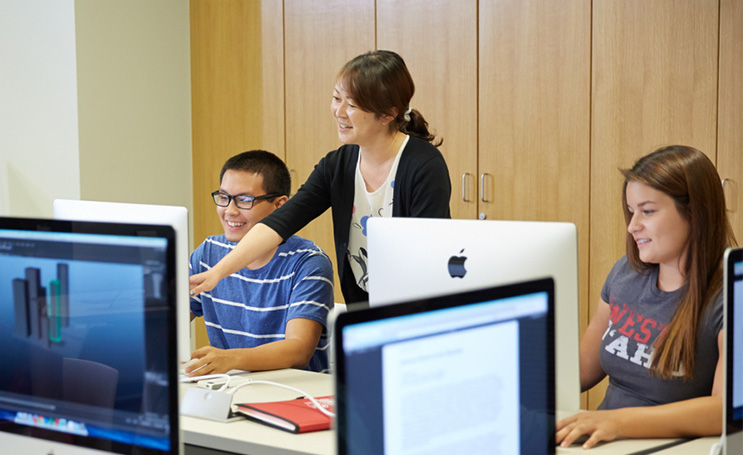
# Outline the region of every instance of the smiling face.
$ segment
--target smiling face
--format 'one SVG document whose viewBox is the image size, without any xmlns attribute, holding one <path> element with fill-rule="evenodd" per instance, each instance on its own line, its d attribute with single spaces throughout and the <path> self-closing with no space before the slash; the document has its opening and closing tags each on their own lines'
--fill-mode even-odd
<svg viewBox="0 0 743 455">
<path fill-rule="evenodd" d="M 227 238 L 230 242 L 239 242 L 246 233 L 256 224 L 280 206 L 287 200 L 286 196 L 279 196 L 269 203 L 269 200 L 256 200 L 250 210 L 238 209 L 232 199 L 227 207 L 217 206 L 217 213 Z M 223 175 L 219 191 L 233 196 L 244 195 L 258 197 L 266 194 L 263 185 L 263 175 L 255 173 L 228 169 Z"/>
<path fill-rule="evenodd" d="M 331 104 L 331 112 L 337 123 L 339 140 L 345 144 L 354 144 L 364 147 L 372 145 L 376 142 L 388 138 L 392 133 L 389 125 L 394 117 L 387 115 L 378 115 L 363 110 L 356 105 L 350 95 L 339 83 L 334 89 Z"/>
<path fill-rule="evenodd" d="M 640 260 L 646 263 L 658 264 L 662 267 L 671 267 L 682 271 L 688 248 L 688 243 L 690 235 L 690 224 L 680 213 L 673 198 L 666 194 L 640 182 L 630 181 L 626 187 L 627 208 L 632 215 L 627 230 L 633 237 L 638 248 Z"/>
</svg>

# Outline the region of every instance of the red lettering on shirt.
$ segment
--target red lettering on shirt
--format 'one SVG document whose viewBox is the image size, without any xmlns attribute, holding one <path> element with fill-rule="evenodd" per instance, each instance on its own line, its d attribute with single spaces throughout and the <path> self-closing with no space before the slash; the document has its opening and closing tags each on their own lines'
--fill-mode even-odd
<svg viewBox="0 0 743 455">
<path fill-rule="evenodd" d="M 610 318 L 613 324 L 617 324 L 622 318 L 629 309 L 629 307 L 625 304 L 623 304 L 622 312 L 619 312 L 619 305 L 615 303 L 612 297 L 610 305 L 611 311 Z"/>
<path fill-rule="evenodd" d="M 642 323 L 640 327 L 640 331 L 634 337 L 637 342 L 640 343 L 646 344 L 649 340 L 652 334 L 652 333 L 649 327 L 656 328 L 658 325 L 657 321 L 651 318 L 646 318 Z M 642 334 L 642 336 L 639 335 Z"/>
</svg>

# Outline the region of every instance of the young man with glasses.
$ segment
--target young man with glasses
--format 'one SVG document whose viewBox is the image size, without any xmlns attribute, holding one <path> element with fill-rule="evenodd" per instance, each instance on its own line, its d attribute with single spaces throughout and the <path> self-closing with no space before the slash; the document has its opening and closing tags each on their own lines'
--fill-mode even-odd
<svg viewBox="0 0 743 455">
<path fill-rule="evenodd" d="M 272 251 L 222 281 L 212 290 L 191 298 L 192 317 L 204 316 L 210 345 L 196 350 L 186 371 L 191 376 L 226 372 L 232 370 L 268 370 L 284 368 L 304 368 L 314 371 L 328 371 L 327 343 L 327 317 L 334 301 L 332 265 L 326 254 L 312 242 L 297 236 L 292 236 Z M 207 271 L 230 251 L 253 226 L 287 201 L 290 190 L 290 175 L 283 161 L 271 153 L 259 149 L 239 154 L 227 160 L 220 173 L 220 187 L 212 195 L 225 234 L 208 237 L 190 256 L 190 274 Z"/>
</svg>

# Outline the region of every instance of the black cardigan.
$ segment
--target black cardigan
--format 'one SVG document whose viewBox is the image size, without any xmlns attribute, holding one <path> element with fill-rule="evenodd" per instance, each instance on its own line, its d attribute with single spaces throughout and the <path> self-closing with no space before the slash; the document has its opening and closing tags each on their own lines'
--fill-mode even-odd
<svg viewBox="0 0 743 455">
<path fill-rule="evenodd" d="M 287 239 L 331 207 L 332 211 L 334 238 L 341 289 L 347 303 L 368 301 L 368 294 L 358 287 L 347 259 L 350 224 L 354 200 L 355 174 L 359 150 L 358 145 L 343 145 L 320 160 L 307 180 L 285 204 L 261 221 L 279 234 L 283 239 Z M 399 161 L 393 192 L 393 217 L 451 218 L 449 204 L 451 192 L 451 185 L 447 166 L 441 152 L 428 142 L 411 135 Z"/>
</svg>

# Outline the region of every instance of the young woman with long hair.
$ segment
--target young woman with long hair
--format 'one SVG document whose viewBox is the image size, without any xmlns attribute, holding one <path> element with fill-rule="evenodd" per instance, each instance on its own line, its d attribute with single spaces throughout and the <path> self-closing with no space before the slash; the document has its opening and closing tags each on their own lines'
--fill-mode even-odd
<svg viewBox="0 0 743 455">
<path fill-rule="evenodd" d="M 622 171 L 625 178 L 622 199 L 627 228 L 626 253 L 614 266 L 606 280 L 595 312 L 580 344 L 581 390 L 588 390 L 608 375 L 609 384 L 603 401 L 597 411 L 583 412 L 557 422 L 556 441 L 567 447 L 583 434 L 589 436 L 583 445 L 587 449 L 598 442 L 622 438 L 680 437 L 718 435 L 722 430 L 723 354 L 722 259 L 726 248 L 736 243 L 727 215 L 721 181 L 712 162 L 700 151 L 688 146 L 670 146 L 659 149 L 637 161 L 631 169 Z"/>
</svg>

